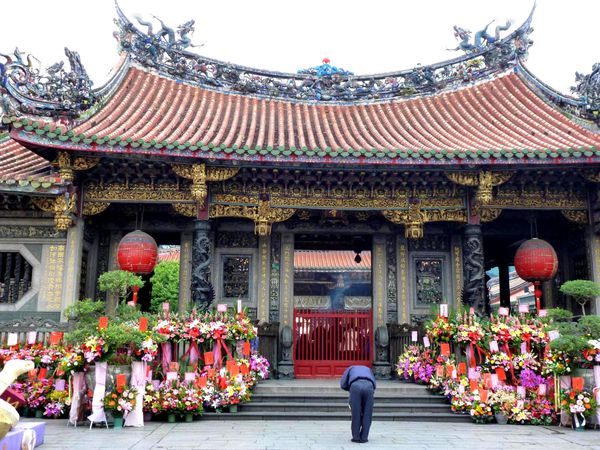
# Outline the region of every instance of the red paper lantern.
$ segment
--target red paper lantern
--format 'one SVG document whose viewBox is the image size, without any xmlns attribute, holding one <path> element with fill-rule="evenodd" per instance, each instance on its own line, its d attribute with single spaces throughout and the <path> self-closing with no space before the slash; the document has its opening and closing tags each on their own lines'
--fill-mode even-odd
<svg viewBox="0 0 600 450">
<path fill-rule="evenodd" d="M 537 312 L 541 309 L 541 298 L 542 294 L 541 285 L 541 281 L 546 281 L 551 279 L 556 275 L 558 267 L 558 261 L 556 253 L 551 245 L 547 242 L 538 238 L 534 238 L 524 242 L 518 249 L 515 255 L 515 268 L 519 277 L 526 281 L 534 282 L 535 287 L 534 292 Z"/>
<path fill-rule="evenodd" d="M 153 271 L 157 261 L 158 251 L 156 241 L 148 234 L 139 230 L 136 230 L 124 236 L 118 246 L 117 258 L 120 269 L 140 274 L 148 274 Z"/>
<path fill-rule="evenodd" d="M 524 280 L 532 282 L 550 280 L 556 275 L 558 267 L 558 261 L 556 253 L 552 246 L 547 242 L 541 239 L 533 238 L 522 243 L 516 252 L 514 261 L 517 274 Z"/>
</svg>

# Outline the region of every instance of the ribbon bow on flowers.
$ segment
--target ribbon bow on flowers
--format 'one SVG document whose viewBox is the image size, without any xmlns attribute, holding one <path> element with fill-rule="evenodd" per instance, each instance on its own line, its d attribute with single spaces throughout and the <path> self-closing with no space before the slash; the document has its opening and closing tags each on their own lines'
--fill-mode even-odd
<svg viewBox="0 0 600 450">
<path fill-rule="evenodd" d="M 227 355 L 230 359 L 234 358 L 225 342 L 228 337 L 228 330 L 227 326 L 224 322 L 220 321 L 214 321 L 209 324 L 209 337 L 213 339 L 215 343 L 213 349 L 215 365 L 218 368 L 222 366 L 222 354 L 221 349 L 225 350 Z"/>
<path fill-rule="evenodd" d="M 468 343 L 470 347 L 471 361 L 471 367 L 473 368 L 477 367 L 475 355 L 475 351 L 476 349 L 480 360 L 481 362 L 484 356 L 488 353 L 479 346 L 479 342 L 485 337 L 485 333 L 480 323 L 475 320 L 470 316 L 467 319 L 466 315 L 463 319 L 465 321 L 457 326 L 456 341 L 459 343 Z"/>
</svg>

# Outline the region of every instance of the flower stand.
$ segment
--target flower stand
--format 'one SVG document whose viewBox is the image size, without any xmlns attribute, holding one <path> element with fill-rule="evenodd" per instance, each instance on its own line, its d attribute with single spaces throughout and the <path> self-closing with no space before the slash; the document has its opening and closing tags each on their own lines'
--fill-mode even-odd
<svg viewBox="0 0 600 450">
<path fill-rule="evenodd" d="M 78 422 L 84 421 L 85 409 L 86 405 L 85 404 L 86 381 L 84 372 L 73 372 L 71 376 L 72 382 L 72 396 L 70 409 L 68 423 L 77 426 Z"/>
<path fill-rule="evenodd" d="M 584 415 L 581 413 L 576 413 L 572 414 L 572 426 L 575 431 L 577 431 L 581 432 L 585 430 L 586 421 Z"/>
<path fill-rule="evenodd" d="M 571 426 L 572 422 L 571 418 L 572 418 L 571 414 L 567 411 L 560 411 L 560 425 L 565 427 Z M 560 387 L 561 391 L 563 391 L 571 388 L 571 376 L 567 375 L 562 375 L 564 376 L 560 376 Z"/>
<path fill-rule="evenodd" d="M 95 385 L 93 393 L 92 406 L 92 414 L 87 417 L 90 422 L 90 429 L 94 423 L 100 423 L 104 422 L 108 429 L 108 425 L 104 409 L 104 398 L 106 390 L 105 386 L 106 382 L 107 368 L 108 366 L 106 362 L 96 362 L 95 367 Z"/>
<path fill-rule="evenodd" d="M 143 405 L 146 381 L 146 363 L 144 362 L 137 361 L 132 363 L 131 370 L 131 386 L 135 388 L 137 392 L 136 397 L 136 401 L 134 409 L 126 416 L 125 422 L 125 426 L 132 427 L 144 427 L 144 418 Z"/>
</svg>

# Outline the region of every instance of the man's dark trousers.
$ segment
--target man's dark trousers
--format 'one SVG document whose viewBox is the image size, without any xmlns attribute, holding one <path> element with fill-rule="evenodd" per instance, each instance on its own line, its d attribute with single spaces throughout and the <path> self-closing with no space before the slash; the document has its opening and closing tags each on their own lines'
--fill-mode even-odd
<svg viewBox="0 0 600 450">
<path fill-rule="evenodd" d="M 374 401 L 374 387 L 372 382 L 364 379 L 358 379 L 351 384 L 349 400 L 350 402 L 352 419 L 351 426 L 352 436 L 353 440 L 364 441 L 368 440 L 369 431 L 371 426 Z"/>
</svg>

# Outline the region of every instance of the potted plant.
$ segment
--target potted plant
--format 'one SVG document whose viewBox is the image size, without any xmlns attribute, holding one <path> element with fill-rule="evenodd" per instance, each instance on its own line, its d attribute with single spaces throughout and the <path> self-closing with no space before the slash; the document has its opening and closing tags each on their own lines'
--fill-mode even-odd
<svg viewBox="0 0 600 450">
<path fill-rule="evenodd" d="M 114 428 L 122 428 L 124 419 L 135 407 L 137 391 L 133 388 L 127 388 L 123 386 L 120 386 L 106 393 L 104 400 L 104 410 L 110 412 L 114 420 Z"/>
<path fill-rule="evenodd" d="M 581 280 L 571 280 L 566 282 L 560 287 L 560 291 L 565 295 L 573 297 L 576 302 L 582 307 L 582 315 L 585 316 L 585 305 L 593 298 L 600 296 L 600 285 L 594 281 L 586 280 Z"/>
<path fill-rule="evenodd" d="M 508 386 L 498 387 L 497 390 L 489 394 L 488 403 L 491 407 L 497 423 L 504 426 L 507 422 L 512 409 L 516 403 L 516 394 L 513 388 Z"/>
</svg>

